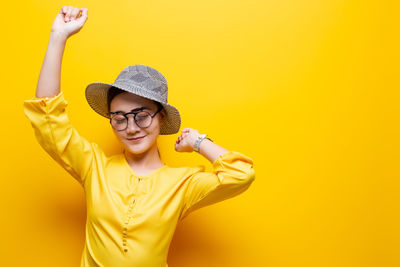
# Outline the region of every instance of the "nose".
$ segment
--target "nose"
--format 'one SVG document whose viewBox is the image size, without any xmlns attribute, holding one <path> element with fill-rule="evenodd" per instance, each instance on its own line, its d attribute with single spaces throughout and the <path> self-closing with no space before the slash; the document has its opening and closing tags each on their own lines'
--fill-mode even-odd
<svg viewBox="0 0 400 267">
<path fill-rule="evenodd" d="M 127 133 L 132 133 L 140 131 L 141 129 L 136 123 L 134 120 L 133 116 L 128 116 L 128 123 L 127 130 L 126 128 Z"/>
</svg>

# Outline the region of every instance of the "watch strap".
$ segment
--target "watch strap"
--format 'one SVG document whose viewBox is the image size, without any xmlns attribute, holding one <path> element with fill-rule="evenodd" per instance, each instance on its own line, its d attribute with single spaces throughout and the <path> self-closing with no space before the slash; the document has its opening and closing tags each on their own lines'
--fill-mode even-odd
<svg viewBox="0 0 400 267">
<path fill-rule="evenodd" d="M 201 134 L 201 136 L 200 134 L 196 140 L 195 139 L 194 147 L 194 151 L 196 152 L 200 152 L 200 143 L 205 139 L 207 135 L 205 134 Z"/>
</svg>

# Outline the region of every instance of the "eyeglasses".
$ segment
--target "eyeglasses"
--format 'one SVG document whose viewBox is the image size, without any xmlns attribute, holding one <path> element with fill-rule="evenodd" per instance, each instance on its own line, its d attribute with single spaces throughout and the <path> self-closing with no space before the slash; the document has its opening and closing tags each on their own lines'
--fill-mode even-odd
<svg viewBox="0 0 400 267">
<path fill-rule="evenodd" d="M 132 111 L 127 113 L 115 112 L 110 112 L 106 114 L 110 117 L 110 123 L 114 129 L 118 131 L 122 131 L 126 129 L 128 125 L 128 116 L 126 115 L 133 114 L 134 114 L 134 120 L 137 126 L 141 128 L 146 128 L 150 126 L 155 115 L 163 109 L 163 107 L 159 107 L 157 111 L 152 115 L 149 112 L 141 110 L 137 111 Z"/>
</svg>

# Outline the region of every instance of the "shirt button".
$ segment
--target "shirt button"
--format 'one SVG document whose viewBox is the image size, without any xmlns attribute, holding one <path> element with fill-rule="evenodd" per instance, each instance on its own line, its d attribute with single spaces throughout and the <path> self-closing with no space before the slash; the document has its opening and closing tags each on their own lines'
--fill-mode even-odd
<svg viewBox="0 0 400 267">
<path fill-rule="evenodd" d="M 128 251 L 125 247 L 124 251 L 127 252 Z"/>
</svg>

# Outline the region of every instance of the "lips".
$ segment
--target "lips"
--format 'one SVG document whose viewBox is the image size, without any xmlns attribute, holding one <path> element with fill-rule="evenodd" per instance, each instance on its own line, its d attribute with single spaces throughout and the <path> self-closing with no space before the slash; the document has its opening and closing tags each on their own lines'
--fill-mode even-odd
<svg viewBox="0 0 400 267">
<path fill-rule="evenodd" d="M 140 136 L 142 137 L 132 138 L 127 138 L 127 140 L 134 141 L 140 140 L 144 138 L 146 136 Z"/>
</svg>

